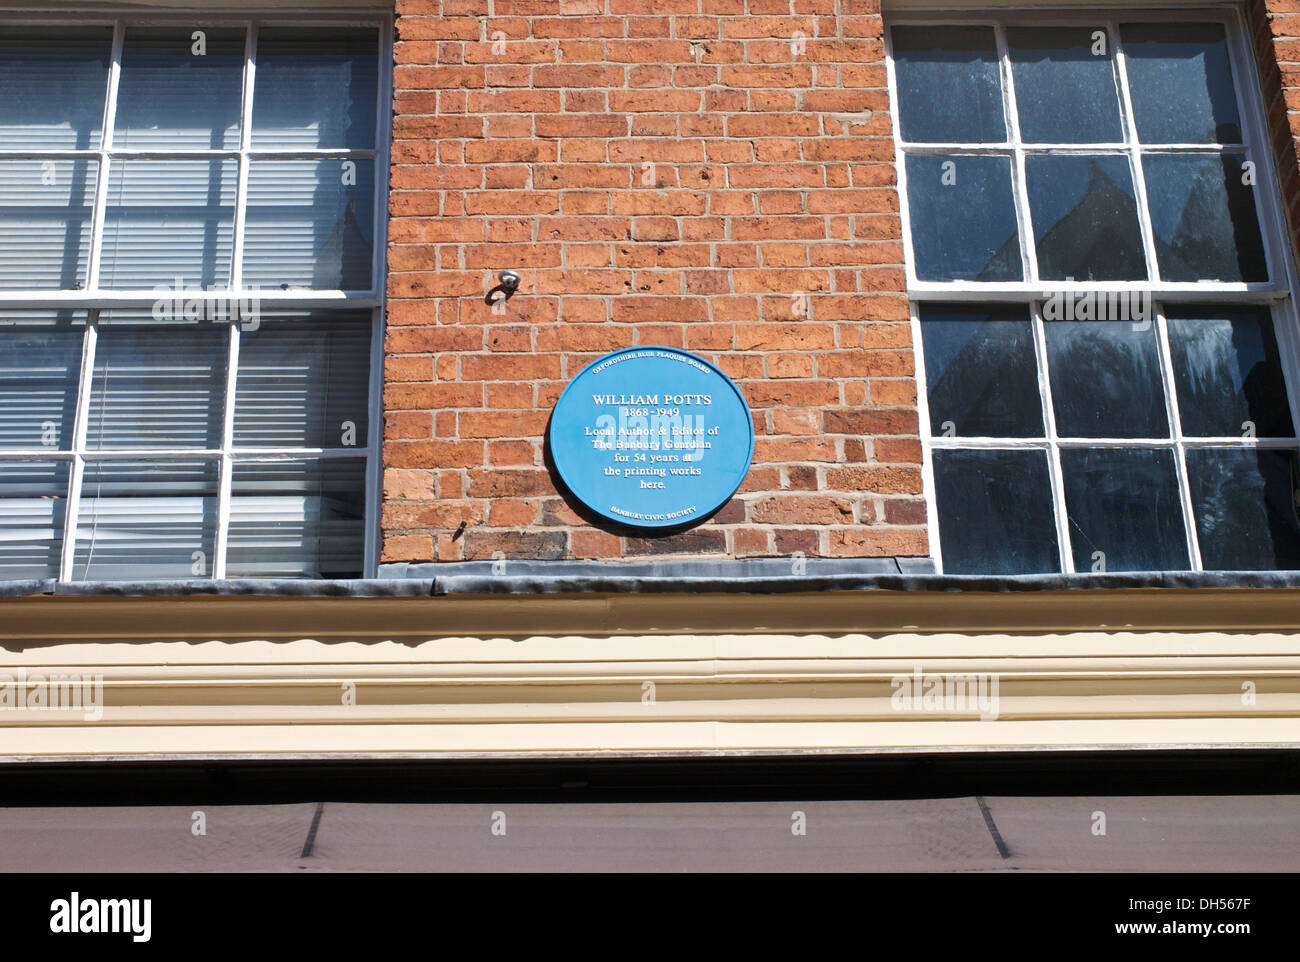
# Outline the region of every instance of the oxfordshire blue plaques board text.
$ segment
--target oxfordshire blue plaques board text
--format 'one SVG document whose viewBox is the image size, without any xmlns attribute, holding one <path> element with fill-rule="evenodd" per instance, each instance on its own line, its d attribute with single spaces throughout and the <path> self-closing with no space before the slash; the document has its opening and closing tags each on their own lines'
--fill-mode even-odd
<svg viewBox="0 0 1300 962">
<path fill-rule="evenodd" d="M 704 359 L 672 347 L 644 346 L 611 353 L 588 365 L 571 382 L 556 403 L 549 427 L 551 457 L 563 482 L 576 498 L 597 514 L 623 525 L 641 528 L 675 528 L 702 520 L 726 502 L 740 485 L 751 463 L 754 441 L 752 416 L 741 393 L 726 375 Z"/>
</svg>

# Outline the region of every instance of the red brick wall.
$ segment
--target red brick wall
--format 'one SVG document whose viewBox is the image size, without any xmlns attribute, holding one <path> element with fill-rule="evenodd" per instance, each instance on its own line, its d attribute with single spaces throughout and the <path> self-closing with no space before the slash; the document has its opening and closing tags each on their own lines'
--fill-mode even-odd
<svg viewBox="0 0 1300 962">
<path fill-rule="evenodd" d="M 398 0 L 386 351 L 383 560 L 640 557 L 682 553 L 719 556 L 878 556 L 927 554 L 911 349 L 879 0 L 494 0 Z M 664 538 L 622 537 L 583 522 L 557 493 L 542 457 L 548 411 L 569 379 L 600 353 L 649 342 L 681 347 L 708 357 L 736 380 L 755 414 L 755 464 L 736 498 L 703 526 Z M 520 290 L 497 315 L 482 301 L 497 272 L 508 267 L 524 275 Z"/>
<path fill-rule="evenodd" d="M 1297 164 L 1297 142 L 1300 138 L 1300 0 L 1251 0 L 1246 13 L 1253 33 L 1253 44 L 1259 67 L 1264 100 L 1292 242 L 1293 250 L 1300 250 L 1300 170 Z"/>
</svg>

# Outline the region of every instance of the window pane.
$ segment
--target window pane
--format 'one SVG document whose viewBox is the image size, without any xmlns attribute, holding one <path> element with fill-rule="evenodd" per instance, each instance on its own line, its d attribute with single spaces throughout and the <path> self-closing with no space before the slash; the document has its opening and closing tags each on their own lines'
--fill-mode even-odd
<svg viewBox="0 0 1300 962">
<path fill-rule="evenodd" d="M 217 514 L 217 467 L 215 462 L 155 462 L 111 463 L 91 462 L 86 465 L 81 492 L 73 575 L 76 580 L 178 579 L 210 576 Z"/>
<path fill-rule="evenodd" d="M 365 446 L 367 439 L 371 325 L 370 313 L 351 312 L 341 315 L 321 313 L 263 322 L 257 329 L 241 333 L 235 410 L 234 439 L 235 446 L 310 447 Z"/>
<path fill-rule="evenodd" d="M 85 286 L 98 163 L 90 160 L 0 160 L 0 289 L 46 289 L 69 290 Z"/>
<path fill-rule="evenodd" d="M 69 465 L 66 461 L 51 462 L 0 462 L 0 581 L 58 577 L 63 533 Z"/>
<path fill-rule="evenodd" d="M 185 26 L 181 28 L 128 28 L 124 36 L 113 146 L 130 148 L 209 149 L 238 148 L 245 44 L 243 30 Z"/>
<path fill-rule="evenodd" d="M 931 428 L 933 433 L 940 436 L 1043 437 L 1044 433 L 1031 325 L 1024 306 L 999 306 L 976 308 L 922 306 L 920 314 Z"/>
<path fill-rule="evenodd" d="M 1246 448 L 1188 449 L 1187 465 L 1203 566 L 1206 570 L 1300 569 L 1300 525 L 1296 513 L 1296 465 L 1295 452 Z"/>
<path fill-rule="evenodd" d="M 1010 158 L 1001 156 L 915 155 L 906 156 L 907 187 L 913 252 L 917 277 L 922 280 L 1022 281 L 1023 277 L 1017 224 L 1012 196 Z"/>
<path fill-rule="evenodd" d="M 375 148 L 379 66 L 377 30 L 346 29 L 263 28 L 258 35 L 252 131 L 252 145 L 256 148 L 337 148 L 362 149 Z"/>
<path fill-rule="evenodd" d="M 1052 398 L 1058 436 L 1101 438 L 1162 438 L 1170 435 L 1165 407 L 1154 323 L 1136 324 L 1128 320 L 1049 320 L 1044 327 L 1051 380 Z"/>
<path fill-rule="evenodd" d="M 1267 308 L 1232 310 L 1186 310 L 1168 318 L 1169 339 L 1183 433 L 1189 436 L 1216 437 L 1290 437 L 1294 433 L 1276 338 Z"/>
<path fill-rule="evenodd" d="M 229 576 L 342 578 L 361 576 L 364 559 L 365 460 L 348 458 L 319 461 L 284 461 L 235 464 L 233 476 L 227 570 Z"/>
<path fill-rule="evenodd" d="M 238 161 L 232 160 L 127 160 L 113 163 L 109 186 L 100 275 L 101 286 L 131 289 L 150 289 L 157 285 L 177 286 L 177 278 L 187 287 L 220 288 L 229 284 Z"/>
<path fill-rule="evenodd" d="M 0 448 L 50 448 L 54 450 L 68 450 L 71 446 L 80 369 L 84 328 L 80 326 L 53 324 L 36 327 L 0 324 Z"/>
<path fill-rule="evenodd" d="M 1268 274 L 1251 185 L 1243 184 L 1245 155 L 1151 154 L 1143 158 L 1148 198 L 1162 279 L 1176 281 L 1216 280 L 1227 281 L 1265 281 Z"/>
<path fill-rule="evenodd" d="M 1242 138 L 1223 25 L 1212 23 L 1123 24 L 1120 29 L 1139 140 L 1145 144 L 1184 143 L 1240 143 Z"/>
<path fill-rule="evenodd" d="M 1118 93 L 1110 53 L 1110 39 L 1103 27 L 1080 27 L 1012 28 L 1007 29 L 1008 48 L 1011 59 L 1022 142 L 1029 143 L 1079 143 L 1122 142 L 1124 138 L 1120 119 Z M 1093 36 L 1099 31 L 1102 35 L 1100 42 Z"/>
<path fill-rule="evenodd" d="M 1037 249 L 1039 277 L 1054 280 L 1135 280 L 1147 277 L 1130 166 L 1127 157 L 1115 155 L 1030 155 L 1026 159 L 1029 204 Z"/>
<path fill-rule="evenodd" d="M 229 332 L 223 324 L 203 324 L 187 326 L 142 326 L 109 324 L 100 326 L 92 381 L 86 443 L 88 449 L 174 447 L 217 448 L 221 447 Z"/>
<path fill-rule="evenodd" d="M 989 27 L 902 26 L 891 29 L 902 140 L 916 142 L 1003 142 L 1007 140 L 1000 85 L 1000 68 L 993 28 Z"/>
<path fill-rule="evenodd" d="M 944 570 L 946 574 L 1007 574 L 1059 572 L 1059 557 L 1052 511 L 1047 456 L 1045 451 L 971 450 L 937 450 L 933 452 L 937 503 Z"/>
<path fill-rule="evenodd" d="M 1172 449 L 1065 448 L 1060 452 L 1065 497 L 1075 570 L 1081 572 L 1107 572 L 1185 570 L 1189 565 L 1186 534 Z"/>
<path fill-rule="evenodd" d="M 62 28 L 40 27 L 14 27 L 6 25 L 0 40 L 0 149 L 95 149 L 99 147 L 113 32 L 112 27 Z"/>
<path fill-rule="evenodd" d="M 374 160 L 334 160 L 253 161 L 250 167 L 244 265 L 244 283 L 278 288 L 286 285 L 321 289 L 367 291 L 371 289 L 374 230 Z"/>
</svg>

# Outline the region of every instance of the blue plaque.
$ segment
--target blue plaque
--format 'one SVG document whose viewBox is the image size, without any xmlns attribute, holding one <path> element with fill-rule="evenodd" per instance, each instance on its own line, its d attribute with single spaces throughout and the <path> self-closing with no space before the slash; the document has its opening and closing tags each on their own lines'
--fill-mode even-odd
<svg viewBox="0 0 1300 962">
<path fill-rule="evenodd" d="M 553 409 L 548 435 L 552 459 L 563 482 L 577 499 L 600 516 L 629 527 L 661 529 L 680 527 L 705 519 L 733 495 L 748 471 L 754 448 L 753 420 L 745 400 L 734 383 L 718 368 L 694 354 L 670 347 L 642 346 L 611 353 L 586 366 L 565 389 Z"/>
</svg>

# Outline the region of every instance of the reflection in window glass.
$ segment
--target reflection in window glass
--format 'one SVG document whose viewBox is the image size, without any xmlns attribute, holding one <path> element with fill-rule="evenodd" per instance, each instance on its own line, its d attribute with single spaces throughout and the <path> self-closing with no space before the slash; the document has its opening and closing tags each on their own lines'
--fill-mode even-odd
<svg viewBox="0 0 1300 962">
<path fill-rule="evenodd" d="M 1267 266 L 1256 212 L 1253 187 L 1243 182 L 1244 156 L 1237 154 L 1216 155 L 1194 154 L 1148 154 L 1143 159 L 1152 226 L 1154 232 L 1161 277 L 1172 281 L 1218 280 L 1223 281 L 1267 281 Z"/>
<path fill-rule="evenodd" d="M 1031 323 L 1024 306 L 962 307 L 924 307 L 920 313 L 931 430 L 940 436 L 1044 437 Z"/>
<path fill-rule="evenodd" d="M 1118 320 L 1058 321 L 1047 322 L 1044 328 L 1050 374 L 1052 398 L 1058 436 L 1077 438 L 1166 438 L 1170 436 L 1160 372 L 1155 324 Z"/>
<path fill-rule="evenodd" d="M 904 141 L 962 143 L 1007 141 L 1000 83 L 1000 66 L 992 27 L 898 26 L 891 31 L 902 137 Z"/>
<path fill-rule="evenodd" d="M 263 28 L 259 33 L 251 144 L 256 148 L 370 149 L 375 147 L 379 67 L 377 31 L 361 29 Z"/>
<path fill-rule="evenodd" d="M 1024 279 L 1012 192 L 1010 158 L 1001 156 L 913 155 L 906 156 L 907 189 L 913 253 L 917 277 L 922 280 L 1018 281 Z"/>
<path fill-rule="evenodd" d="M 186 26 L 182 28 L 128 28 L 124 36 L 114 134 L 114 147 L 176 149 L 226 149 L 239 147 L 245 42 L 243 29 Z"/>
<path fill-rule="evenodd" d="M 1160 23 L 1122 24 L 1120 30 L 1139 141 L 1145 144 L 1169 144 L 1242 143 L 1241 129 L 1223 25 L 1215 23 Z"/>
<path fill-rule="evenodd" d="M 1046 452 L 1033 450 L 935 450 L 933 458 L 940 537 L 944 570 L 947 574 L 1001 574 L 1059 572 L 1058 542 L 1054 522 Z"/>
<path fill-rule="evenodd" d="M 1075 570 L 1081 572 L 1105 572 L 1186 570 L 1189 566 L 1187 539 L 1172 449 L 1116 448 L 1064 448 L 1060 453 L 1067 514 Z"/>
<path fill-rule="evenodd" d="M 1026 160 L 1029 202 L 1037 253 L 1039 277 L 1055 280 L 1139 280 L 1147 277 L 1129 160 L 1123 155 L 1029 155 Z"/>
<path fill-rule="evenodd" d="M 1297 468 L 1295 451 L 1245 448 L 1188 449 L 1187 466 L 1203 567 L 1207 570 L 1299 569 L 1300 565 L 1300 527 L 1296 507 Z"/>
<path fill-rule="evenodd" d="M 1291 437 L 1294 433 L 1278 347 L 1268 309 L 1180 310 L 1168 318 L 1170 346 L 1183 434 L 1190 436 L 1213 437 Z"/>
<path fill-rule="evenodd" d="M 114 29 L 108 26 L 78 28 L 18 27 L 6 24 L 0 39 L 0 149 L 99 149 L 105 96 Z"/>
<path fill-rule="evenodd" d="M 1116 143 L 1124 140 L 1119 111 L 1118 91 L 1110 54 L 1111 41 L 1102 27 L 1009 27 L 1006 32 L 1014 79 L 1021 138 L 1023 143 Z"/>
</svg>

